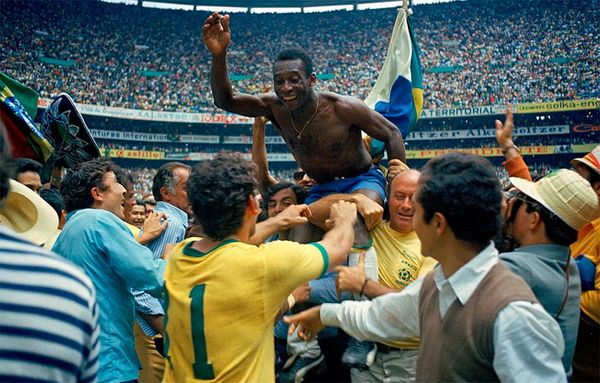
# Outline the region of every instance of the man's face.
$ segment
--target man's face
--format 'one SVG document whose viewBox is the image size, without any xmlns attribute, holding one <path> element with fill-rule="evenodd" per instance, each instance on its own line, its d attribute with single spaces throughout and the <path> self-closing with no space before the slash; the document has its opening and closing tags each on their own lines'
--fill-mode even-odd
<svg viewBox="0 0 600 383">
<path fill-rule="evenodd" d="M 143 205 L 139 205 L 135 204 L 137 205 L 133 205 L 129 213 L 127 222 L 141 229 L 143 225 L 146 217 L 145 214 L 145 208 Z"/>
<path fill-rule="evenodd" d="M 574 166 L 574 170 L 581 176 L 589 182 L 593 188 L 597 195 L 600 201 L 600 182 L 596 182 L 593 184 L 591 183 L 592 175 L 593 170 L 591 169 L 587 166 L 581 163 L 576 163 Z"/>
<path fill-rule="evenodd" d="M 131 184 L 127 185 L 126 189 L 124 205 L 124 213 L 125 217 L 129 217 L 129 215 L 135 203 L 133 185 Z"/>
<path fill-rule="evenodd" d="M 299 59 L 291 60 L 279 61 L 275 63 L 273 76 L 274 86 L 274 90 L 277 96 L 287 109 L 291 111 L 296 110 L 303 106 L 310 97 L 311 87 L 314 83 L 316 77 L 312 74 L 308 76 L 305 73 L 305 68 L 303 62 Z"/>
<path fill-rule="evenodd" d="M 112 172 L 107 172 L 104 176 L 103 183 L 104 187 L 103 190 L 98 189 L 98 193 L 101 198 L 99 202 L 98 208 L 112 212 L 114 214 L 121 219 L 125 221 L 124 209 L 126 188 L 124 186 L 117 182 L 116 175 Z"/>
<path fill-rule="evenodd" d="M 169 200 L 164 199 L 167 202 L 175 206 L 184 211 L 189 212 L 189 203 L 187 193 L 187 183 L 189 178 L 190 172 L 187 168 L 174 168 L 173 173 L 176 181 L 175 188 L 175 194 L 169 194 Z"/>
<path fill-rule="evenodd" d="M 146 217 L 149 217 L 154 211 L 155 205 L 149 204 L 147 204 L 146 207 Z"/>
<path fill-rule="evenodd" d="M 515 190 L 507 201 L 507 212 L 505 216 L 505 226 L 503 229 L 503 235 L 510 238 L 515 245 L 521 246 L 523 243 L 524 237 L 528 229 L 528 224 L 530 221 L 529 214 L 527 211 L 527 203 L 523 200 L 527 199 L 522 194 Z"/>
<path fill-rule="evenodd" d="M 316 181 L 309 176 L 301 169 L 293 173 L 294 183 L 296 184 L 303 188 L 303 189 L 308 190 L 313 186 L 316 185 Z"/>
<path fill-rule="evenodd" d="M 18 174 L 17 177 L 17 181 L 22 184 L 26 186 L 35 192 L 38 193 L 42 186 L 40 176 L 39 174 L 33 171 L 26 171 Z"/>
<path fill-rule="evenodd" d="M 428 224 L 425 220 L 423 207 L 418 203 L 418 194 L 419 186 L 413 195 L 412 200 L 412 204 L 414 208 L 412 223 L 412 225 L 421 243 L 421 252 L 423 256 L 434 257 L 433 246 L 436 240 L 435 229 L 432 224 L 433 218 Z"/>
<path fill-rule="evenodd" d="M 407 233 L 413 231 L 413 217 L 415 212 L 415 208 L 412 199 L 418 186 L 419 173 L 415 171 L 405 171 L 394 178 L 391 186 L 389 198 L 390 227 L 394 230 L 401 233 Z"/>
<path fill-rule="evenodd" d="M 277 216 L 280 212 L 284 210 L 288 207 L 297 203 L 296 195 L 291 188 L 287 188 L 278 191 L 273 195 L 269 197 L 268 204 L 268 214 L 269 218 Z"/>
</svg>

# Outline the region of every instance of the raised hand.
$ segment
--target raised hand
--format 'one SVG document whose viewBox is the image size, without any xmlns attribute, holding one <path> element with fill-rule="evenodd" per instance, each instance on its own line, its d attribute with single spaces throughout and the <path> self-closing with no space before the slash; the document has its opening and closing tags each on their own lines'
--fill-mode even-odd
<svg viewBox="0 0 600 383">
<path fill-rule="evenodd" d="M 372 229 L 380 223 L 382 222 L 383 213 L 384 211 L 383 207 L 376 202 L 372 200 L 368 197 L 362 194 L 358 193 L 354 193 L 352 200 L 356 205 L 358 213 L 363 217 L 366 226 L 368 230 Z"/>
<path fill-rule="evenodd" d="M 290 325 L 289 328 L 288 334 L 293 334 L 297 327 L 298 329 L 298 335 L 301 339 L 306 340 L 312 339 L 325 327 L 321 321 L 320 316 L 320 306 L 316 306 L 301 312 L 295 315 L 284 317 L 284 322 Z"/>
<path fill-rule="evenodd" d="M 279 219 L 282 225 L 282 229 L 287 229 L 295 227 L 303 224 L 308 222 L 308 218 L 311 216 L 311 212 L 309 206 L 304 204 L 298 205 L 292 205 L 287 208 L 277 215 L 277 219 Z"/>
<path fill-rule="evenodd" d="M 504 125 L 500 120 L 495 120 L 496 138 L 497 142 L 500 146 L 503 151 L 504 152 L 510 148 L 514 147 L 513 136 L 513 129 L 514 129 L 512 108 L 511 108 L 510 104 L 507 104 L 506 109 L 506 115 Z"/>
<path fill-rule="evenodd" d="M 336 221 L 347 221 L 353 224 L 356 222 L 357 214 L 357 208 L 355 203 L 341 200 L 331 205 L 329 217 L 325 223 L 326 227 L 331 228 L 335 227 Z"/>
<path fill-rule="evenodd" d="M 164 212 L 153 212 L 148 216 L 144 222 L 141 233 L 142 233 L 138 239 L 138 243 L 145 244 L 150 242 L 162 234 L 168 225 L 167 217 Z"/>
<path fill-rule="evenodd" d="M 391 159 L 388 163 L 388 169 L 387 178 L 388 182 L 391 182 L 397 175 L 406 170 L 410 170 L 409 166 L 405 164 L 405 163 L 398 159 Z"/>
<path fill-rule="evenodd" d="M 231 37 L 229 26 L 229 15 L 221 15 L 215 12 L 206 19 L 202 27 L 203 36 L 205 44 L 214 56 L 225 53 L 230 41 Z"/>
</svg>

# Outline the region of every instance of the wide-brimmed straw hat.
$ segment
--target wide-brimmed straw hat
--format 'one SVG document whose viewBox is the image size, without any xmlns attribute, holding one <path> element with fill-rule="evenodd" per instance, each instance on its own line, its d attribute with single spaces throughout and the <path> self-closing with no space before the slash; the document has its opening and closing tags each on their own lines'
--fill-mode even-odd
<svg viewBox="0 0 600 383">
<path fill-rule="evenodd" d="M 598 197 L 587 180 L 580 176 L 577 172 L 566 169 L 561 169 L 547 175 L 535 183 L 520 178 L 512 177 L 510 179 L 511 183 L 519 190 L 544 206 L 560 218 L 567 224 L 578 231 L 582 226 L 596 218 L 598 214 Z"/>
<path fill-rule="evenodd" d="M 24 185 L 14 180 L 10 180 L 10 190 L 5 200 L 0 206 L 0 224 L 9 228 L 31 242 L 37 245 L 42 245 L 55 233 L 58 227 L 58 216 L 53 208 L 37 194 Z"/>
<path fill-rule="evenodd" d="M 597 145 L 591 152 L 587 154 L 582 158 L 575 158 L 570 162 L 574 165 L 580 163 L 587 165 L 591 169 L 600 175 L 600 145 Z"/>
</svg>

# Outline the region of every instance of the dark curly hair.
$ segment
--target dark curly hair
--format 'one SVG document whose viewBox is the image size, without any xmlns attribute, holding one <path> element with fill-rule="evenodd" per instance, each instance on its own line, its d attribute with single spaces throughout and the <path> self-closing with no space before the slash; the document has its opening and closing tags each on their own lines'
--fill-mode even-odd
<svg viewBox="0 0 600 383">
<path fill-rule="evenodd" d="M 279 182 L 273 185 L 268 188 L 266 194 L 265 199 L 267 203 L 271 196 L 275 195 L 278 192 L 285 189 L 291 189 L 294 193 L 296 197 L 296 204 L 302 204 L 307 196 L 307 191 L 299 185 L 294 184 L 290 182 L 284 182 Z"/>
<path fill-rule="evenodd" d="M 417 200 L 424 210 L 424 220 L 428 223 L 437 211 L 444 216 L 457 239 L 480 245 L 485 245 L 498 233 L 501 226 L 501 207 L 502 195 L 500 182 L 490 162 L 484 158 L 475 155 L 453 152 L 430 159 L 422 170 L 417 196 Z"/>
<path fill-rule="evenodd" d="M 36 173 L 40 173 L 42 169 L 42 164 L 34 160 L 27 158 L 18 158 L 14 160 L 17 168 L 17 173 L 22 173 L 30 171 Z"/>
<path fill-rule="evenodd" d="M 220 152 L 213 159 L 203 161 L 194 167 L 188 181 L 188 197 L 197 222 L 203 227 L 204 234 L 214 240 L 220 241 L 235 233 L 240 229 L 247 204 L 248 197 L 257 193 L 257 182 L 255 178 L 256 166 L 253 162 L 246 160 L 240 153 Z"/>
<path fill-rule="evenodd" d="M 305 75 L 308 78 L 313 72 L 313 64 L 312 60 L 308 54 L 304 51 L 298 48 L 292 48 L 283 50 L 278 54 L 273 63 L 273 69 L 274 71 L 275 64 L 280 61 L 301 60 L 303 63 Z"/>
<path fill-rule="evenodd" d="M 119 167 L 111 161 L 105 158 L 99 158 L 78 164 L 71 169 L 66 175 L 60 187 L 60 191 L 64 201 L 65 209 L 67 213 L 75 210 L 86 208 L 90 208 L 94 202 L 91 193 L 92 187 L 97 187 L 102 190 L 106 190 L 103 180 L 106 173 L 111 172 L 117 174 L 119 171 Z"/>
<path fill-rule="evenodd" d="M 56 212 L 60 219 L 61 214 L 64 209 L 64 204 L 63 199 L 61 195 L 58 190 L 54 188 L 48 189 L 42 188 L 39 192 L 40 197 L 42 197 Z"/>
</svg>

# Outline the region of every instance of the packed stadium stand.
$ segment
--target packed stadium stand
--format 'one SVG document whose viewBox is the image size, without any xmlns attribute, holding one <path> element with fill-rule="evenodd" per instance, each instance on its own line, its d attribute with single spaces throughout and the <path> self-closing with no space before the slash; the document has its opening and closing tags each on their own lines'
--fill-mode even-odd
<svg viewBox="0 0 600 383">
<path fill-rule="evenodd" d="M 0 15 L 4 21 L 0 26 L 0 61 L 4 72 L 39 91 L 43 97 L 50 97 L 66 90 L 77 102 L 138 109 L 199 112 L 213 110 L 208 80 L 210 57 L 202 42 L 200 27 L 208 13 L 144 8 L 91 1 L 39 1 L 3 0 Z M 460 107 L 496 104 L 594 98 L 599 95 L 600 51 L 597 43 L 600 13 L 597 1 L 562 0 L 558 1 L 535 0 L 529 1 L 506 0 L 489 2 L 465 1 L 416 6 L 413 18 L 415 34 L 420 47 L 424 78 L 425 108 Z M 270 87 L 272 59 L 283 46 L 299 45 L 312 54 L 321 89 L 365 98 L 374 83 L 384 59 L 396 12 L 389 9 L 302 14 L 233 14 L 232 22 L 233 43 L 229 57 L 230 69 L 238 80 L 234 81 L 239 91 L 255 93 Z"/>
</svg>

